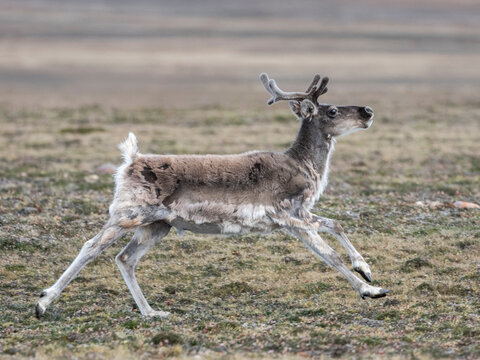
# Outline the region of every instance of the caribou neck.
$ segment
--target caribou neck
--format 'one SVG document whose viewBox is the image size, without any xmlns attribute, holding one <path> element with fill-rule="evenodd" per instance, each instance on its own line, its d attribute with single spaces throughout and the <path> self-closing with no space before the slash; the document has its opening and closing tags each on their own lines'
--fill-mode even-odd
<svg viewBox="0 0 480 360">
<path fill-rule="evenodd" d="M 328 170 L 331 152 L 333 151 L 335 140 L 330 135 L 320 132 L 316 127 L 313 121 L 307 120 L 303 120 L 300 130 L 295 140 L 292 144 L 289 149 L 286 150 L 286 154 L 299 161 L 302 162 L 310 163 L 316 171 L 322 178 L 328 176 Z"/>
</svg>

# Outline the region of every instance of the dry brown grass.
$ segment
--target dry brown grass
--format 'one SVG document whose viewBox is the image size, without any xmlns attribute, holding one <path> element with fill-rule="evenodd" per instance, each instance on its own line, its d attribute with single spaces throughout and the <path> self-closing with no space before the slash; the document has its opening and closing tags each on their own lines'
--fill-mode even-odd
<svg viewBox="0 0 480 360">
<path fill-rule="evenodd" d="M 480 164 L 478 138 L 480 119 L 480 104 L 465 97 L 448 103 L 441 97 L 428 99 L 404 98 L 374 102 L 377 119 L 370 130 L 339 139 L 333 161 L 330 185 L 315 212 L 340 220 L 359 250 L 371 265 L 374 283 L 392 290 L 386 299 L 362 301 L 341 276 L 313 257 L 298 241 L 280 233 L 267 236 L 222 237 L 171 234 L 141 262 L 136 273 L 151 304 L 173 313 L 164 321 L 142 319 L 112 259 L 122 244 L 115 244 L 84 270 L 40 321 L 34 318 L 34 304 L 41 289 L 51 285 L 76 255 L 83 242 L 99 231 L 112 196 L 113 181 L 110 175 L 101 175 L 92 182 L 90 175 L 99 164 L 120 162 L 116 145 L 132 130 L 139 136 L 141 151 L 163 153 L 230 153 L 262 148 L 280 150 L 292 140 L 299 124 L 282 108 L 241 110 L 221 107 L 122 110 L 95 106 L 76 108 L 1 108 L 1 146 L 0 261 L 0 353 L 21 356 L 60 357 L 75 355 L 83 357 L 186 357 L 200 352 L 204 358 L 217 358 L 228 354 L 234 357 L 275 357 L 330 356 L 388 358 L 455 356 L 471 358 L 479 355 L 479 211 L 463 211 L 446 206 L 435 209 L 416 207 L 415 201 L 439 201 L 446 204 L 457 199 L 479 202 Z M 328 240 L 339 252 L 344 252 L 332 238 Z"/>
<path fill-rule="evenodd" d="M 0 297 L 0 357 L 63 358 L 187 358 L 197 354 L 206 359 L 229 358 L 428 358 L 451 357 L 472 359 L 480 357 L 479 210 L 458 210 L 448 205 L 457 199 L 480 203 L 480 103 L 477 96 L 480 82 L 479 1 L 312 1 L 292 1 L 231 2 L 203 2 L 201 7 L 182 1 L 145 2 L 137 2 L 46 2 L 0 2 Z M 392 290 L 386 299 L 361 301 L 343 278 L 312 256 L 300 243 L 283 234 L 225 238 L 171 233 L 138 267 L 137 276 L 151 305 L 173 313 L 166 321 L 142 319 L 112 258 L 129 239 L 127 236 L 86 267 L 39 321 L 34 316 L 34 305 L 41 290 L 54 282 L 76 255 L 83 243 L 101 228 L 114 189 L 111 175 L 92 176 L 97 166 L 121 161 L 116 145 L 132 130 L 138 135 L 142 152 L 171 153 L 231 153 L 257 149 L 282 150 L 293 138 L 299 125 L 282 104 L 265 109 L 267 96 L 256 76 L 266 70 L 286 89 L 302 89 L 316 72 L 332 77 L 324 102 L 371 105 L 377 112 L 372 129 L 340 139 L 333 159 L 330 185 L 314 211 L 340 221 L 355 245 L 371 265 L 374 283 Z M 329 244 L 345 254 L 332 238 Z"/>
</svg>

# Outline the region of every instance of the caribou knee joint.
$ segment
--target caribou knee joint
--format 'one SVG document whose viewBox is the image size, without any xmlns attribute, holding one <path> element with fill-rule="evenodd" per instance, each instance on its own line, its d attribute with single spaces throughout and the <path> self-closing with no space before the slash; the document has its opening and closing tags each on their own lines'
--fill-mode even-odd
<svg viewBox="0 0 480 360">
<path fill-rule="evenodd" d="M 341 264 L 342 262 L 342 261 L 339 254 L 334 250 L 332 250 L 332 252 L 330 254 L 332 261 L 336 264 Z"/>
<path fill-rule="evenodd" d="M 116 264 L 120 267 L 125 268 L 132 268 L 134 267 L 134 263 L 133 265 L 131 259 L 126 253 L 122 252 L 116 256 L 115 259 Z"/>
<path fill-rule="evenodd" d="M 340 234 L 344 232 L 344 230 L 340 223 L 337 221 L 333 221 L 332 228 L 333 232 L 337 234 Z"/>
</svg>

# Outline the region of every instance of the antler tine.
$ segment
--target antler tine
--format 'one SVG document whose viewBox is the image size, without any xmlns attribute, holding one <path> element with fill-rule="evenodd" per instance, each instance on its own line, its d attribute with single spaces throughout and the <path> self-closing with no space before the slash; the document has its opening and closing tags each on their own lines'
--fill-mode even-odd
<svg viewBox="0 0 480 360">
<path fill-rule="evenodd" d="M 276 102 L 282 100 L 296 100 L 300 101 L 307 98 L 310 98 L 312 94 L 311 93 L 297 92 L 286 92 L 280 89 L 276 83 L 274 79 L 270 79 L 266 73 L 262 73 L 260 76 L 260 79 L 265 88 L 272 96 L 272 98 L 268 100 L 267 105 L 271 105 Z"/>
<path fill-rule="evenodd" d="M 268 105 L 272 105 L 275 101 L 275 95 L 273 91 L 270 87 L 269 80 L 270 80 L 267 74 L 265 73 L 261 73 L 259 77 L 264 87 L 271 96 L 272 94 L 272 98 L 270 98 L 267 102 Z"/>
<path fill-rule="evenodd" d="M 260 74 L 260 79 L 263 85 L 272 97 L 268 100 L 267 104 L 271 105 L 276 102 L 282 100 L 294 100 L 301 101 L 305 99 L 309 99 L 316 103 L 317 98 L 323 94 L 328 90 L 326 86 L 329 80 L 328 77 L 323 78 L 319 86 L 317 85 L 321 78 L 319 74 L 316 74 L 306 92 L 286 92 L 280 89 L 276 83 L 275 79 L 270 79 L 266 73 Z"/>
<path fill-rule="evenodd" d="M 313 98 L 315 101 L 319 98 L 318 97 L 324 94 L 328 91 L 328 89 L 327 85 L 329 81 L 329 79 L 328 77 L 324 77 L 321 82 L 319 88 L 314 91 L 313 96 Z"/>
<path fill-rule="evenodd" d="M 265 73 L 261 73 L 259 77 L 263 85 L 268 92 L 273 95 L 269 86 L 269 78 L 267 74 Z"/>
<path fill-rule="evenodd" d="M 320 78 L 321 78 L 319 74 L 316 74 L 313 79 L 309 87 L 307 88 L 306 93 L 310 93 L 317 84 L 319 82 Z"/>
</svg>

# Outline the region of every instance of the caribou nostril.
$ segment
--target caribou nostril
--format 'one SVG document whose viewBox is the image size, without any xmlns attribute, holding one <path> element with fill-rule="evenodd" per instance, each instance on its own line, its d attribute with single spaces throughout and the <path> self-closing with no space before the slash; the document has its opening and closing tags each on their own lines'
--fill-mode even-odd
<svg viewBox="0 0 480 360">
<path fill-rule="evenodd" d="M 360 111 L 363 116 L 367 118 L 371 118 L 374 114 L 374 112 L 372 108 L 368 106 L 362 107 Z"/>
</svg>

